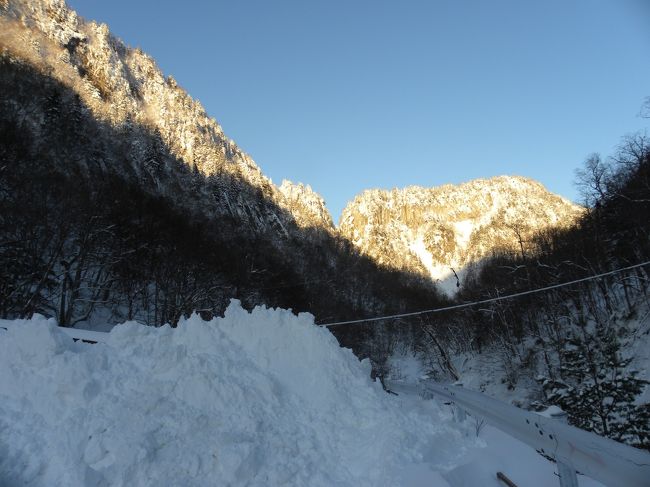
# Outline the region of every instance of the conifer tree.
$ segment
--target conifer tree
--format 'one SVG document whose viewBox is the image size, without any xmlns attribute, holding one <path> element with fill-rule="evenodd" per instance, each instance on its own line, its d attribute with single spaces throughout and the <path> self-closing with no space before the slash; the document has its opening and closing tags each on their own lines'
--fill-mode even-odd
<svg viewBox="0 0 650 487">
<path fill-rule="evenodd" d="M 570 423 L 577 427 L 620 441 L 646 448 L 650 446 L 648 431 L 650 427 L 650 408 L 648 404 L 636 405 L 635 400 L 649 382 L 638 377 L 638 371 L 628 369 L 632 358 L 622 358 L 620 342 L 614 327 L 605 323 L 597 323 L 590 333 L 586 326 L 581 328 L 579 333 L 571 333 L 563 351 L 559 379 L 553 380 L 546 378 L 540 379 L 548 402 L 560 407 L 568 413 Z"/>
</svg>

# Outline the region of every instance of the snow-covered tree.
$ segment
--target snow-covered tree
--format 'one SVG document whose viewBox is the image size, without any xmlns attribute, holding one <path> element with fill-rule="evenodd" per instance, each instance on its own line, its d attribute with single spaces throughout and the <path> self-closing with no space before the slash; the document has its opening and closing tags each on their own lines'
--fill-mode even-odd
<svg viewBox="0 0 650 487">
<path fill-rule="evenodd" d="M 562 354 L 558 379 L 540 378 L 548 402 L 560 407 L 568 413 L 570 423 L 580 428 L 620 441 L 648 448 L 650 444 L 648 440 L 648 431 L 650 427 L 649 404 L 638 405 L 634 402 L 649 382 L 638 377 L 638 371 L 628 369 L 632 358 L 623 358 L 619 339 L 616 328 L 607 323 L 596 323 L 591 333 L 585 326 L 578 332 L 571 333 Z"/>
</svg>

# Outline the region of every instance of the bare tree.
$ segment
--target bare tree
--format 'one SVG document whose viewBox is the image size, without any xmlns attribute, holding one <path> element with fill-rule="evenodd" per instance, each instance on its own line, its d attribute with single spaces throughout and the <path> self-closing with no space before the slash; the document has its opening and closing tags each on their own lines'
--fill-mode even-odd
<svg viewBox="0 0 650 487">
<path fill-rule="evenodd" d="M 575 170 L 576 181 L 576 185 L 587 207 L 592 207 L 599 201 L 605 198 L 607 194 L 607 189 L 611 175 L 611 167 L 607 164 L 603 162 L 599 154 L 595 153 L 587 158 L 584 164 L 584 168 Z"/>
</svg>

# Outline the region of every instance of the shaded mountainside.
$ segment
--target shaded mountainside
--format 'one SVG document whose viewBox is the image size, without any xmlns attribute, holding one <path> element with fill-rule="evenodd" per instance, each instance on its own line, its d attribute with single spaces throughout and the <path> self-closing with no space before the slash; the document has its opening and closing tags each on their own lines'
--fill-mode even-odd
<svg viewBox="0 0 650 487">
<path fill-rule="evenodd" d="M 0 315 L 6 317 L 24 316 L 36 312 L 56 317 L 60 324 L 69 325 L 91 321 L 114 322 L 131 318 L 155 325 L 173 321 L 198 309 L 203 315 L 220 314 L 231 297 L 238 297 L 247 307 L 262 304 L 313 312 L 320 321 L 426 307 L 440 302 L 431 285 L 418 277 L 379 267 L 333 232 L 323 201 L 307 187 L 286 183 L 278 189 L 236 145 L 224 137 L 219 126 L 169 78 L 165 80 L 147 55 L 126 48 L 102 26 L 83 21 L 58 1 L 27 2 L 0 3 L 0 134 Z"/>
<path fill-rule="evenodd" d="M 195 205 L 212 214 L 236 217 L 259 229 L 266 230 L 272 227 L 281 235 L 286 234 L 285 225 L 296 218 L 311 222 L 312 215 L 308 207 L 304 212 L 264 175 L 254 161 L 223 133 L 221 126 L 207 114 L 199 102 L 190 97 L 171 76 L 165 77 L 153 60 L 139 49 L 128 48 L 118 39 L 111 35 L 106 25 L 86 21 L 66 6 L 64 0 L 13 0 L 0 4 L 0 44 L 4 52 L 29 63 L 71 89 L 96 119 L 108 123 L 124 132 L 143 130 L 156 136 L 153 141 L 136 133 L 128 134 L 135 163 L 130 169 L 148 186 L 157 186 L 159 191 L 166 191 L 158 179 L 156 171 L 165 171 L 164 161 L 155 161 L 155 153 L 162 145 L 174 157 L 186 164 L 188 168 L 207 178 L 238 180 L 264 194 L 265 198 L 283 209 L 291 208 L 291 212 L 270 213 L 265 209 L 251 205 L 249 195 L 238 187 L 220 186 L 216 192 L 204 189 L 191 195 Z M 327 215 L 316 223 L 326 225 L 331 218 Z M 183 197 L 171 191 L 168 196 Z"/>
<path fill-rule="evenodd" d="M 548 191 L 539 183 L 522 177 L 501 176 L 486 180 L 480 179 L 456 186 L 448 185 L 433 188 L 411 187 L 389 191 L 369 190 L 356 197 L 343 211 L 339 228 L 342 235 L 350 240 L 356 247 L 382 265 L 422 274 L 440 282 L 441 288 L 448 292 L 456 291 L 456 282 L 452 268 L 462 276 L 461 269 L 490 255 L 497 250 L 510 250 L 520 248 L 522 241 L 530 239 L 535 233 L 551 227 L 568 227 L 575 224 L 583 209 Z"/>
</svg>

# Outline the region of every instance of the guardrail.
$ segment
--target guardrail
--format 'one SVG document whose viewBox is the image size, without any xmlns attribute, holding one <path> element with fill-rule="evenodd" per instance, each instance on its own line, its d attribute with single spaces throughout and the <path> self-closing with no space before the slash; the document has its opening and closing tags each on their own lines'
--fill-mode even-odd
<svg viewBox="0 0 650 487">
<path fill-rule="evenodd" d="M 78 329 L 62 327 L 59 327 L 60 330 L 65 333 L 71 337 L 75 340 L 81 340 L 85 342 L 100 343 L 106 340 L 107 333 Z"/>
<path fill-rule="evenodd" d="M 108 333 L 79 329 L 64 327 L 57 327 L 60 331 L 66 334 L 75 340 L 81 340 L 85 342 L 95 343 L 104 342 Z M 0 320 L 0 327 L 7 330 L 14 327 L 18 327 L 21 325 L 16 324 L 12 321 L 6 320 Z"/>
<path fill-rule="evenodd" d="M 650 453 L 640 450 L 574 427 L 557 420 L 515 407 L 492 398 L 484 394 L 452 385 L 444 385 L 431 382 L 422 382 L 418 390 L 443 397 L 474 416 L 482 418 L 495 427 L 529 445 L 543 454 L 556 460 L 562 486 L 578 485 L 574 475 L 576 470 L 583 474 L 608 486 L 650 487 Z M 395 391 L 405 390 L 404 386 L 391 381 L 390 385 Z"/>
<path fill-rule="evenodd" d="M 534 448 L 543 454 L 556 460 L 562 487 L 577 487 L 576 470 L 608 486 L 650 487 L 650 453 L 640 450 L 574 427 L 557 420 L 515 407 L 492 398 L 484 394 L 452 385 L 445 385 L 427 381 L 415 386 L 393 382 L 387 382 L 392 390 L 438 395 L 452 402 L 459 408 L 459 420 L 464 419 L 465 411 L 486 421 L 502 431 Z M 61 327 L 59 329 L 74 339 L 93 343 L 104 342 L 108 333 Z M 10 321 L 0 320 L 0 328 L 8 329 L 14 325 Z"/>
</svg>

